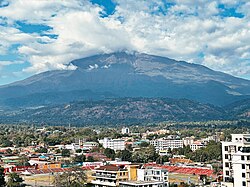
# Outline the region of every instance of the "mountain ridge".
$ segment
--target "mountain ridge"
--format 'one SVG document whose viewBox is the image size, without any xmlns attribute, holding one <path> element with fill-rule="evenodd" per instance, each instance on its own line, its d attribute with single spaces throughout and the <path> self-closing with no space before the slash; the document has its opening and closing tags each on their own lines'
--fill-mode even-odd
<svg viewBox="0 0 250 187">
<path fill-rule="evenodd" d="M 81 101 L 66 103 L 58 105 L 42 106 L 32 108 L 20 109 L 13 111 L 11 110 L 0 113 L 0 122 L 17 123 L 60 125 L 74 124 L 75 125 L 101 125 L 110 124 L 114 125 L 119 124 L 136 124 L 157 123 L 166 121 L 181 122 L 205 121 L 214 120 L 237 120 L 241 119 L 250 120 L 250 115 L 244 115 L 250 112 L 249 107 L 245 107 L 245 103 L 250 103 L 250 99 L 234 103 L 224 107 L 219 107 L 208 104 L 204 104 L 186 99 L 156 98 L 119 98 L 117 99 L 108 99 L 96 101 Z"/>
<path fill-rule="evenodd" d="M 168 97 L 176 99 L 184 98 L 193 100 L 204 103 L 208 103 L 220 106 L 229 104 L 235 101 L 250 97 L 250 81 L 232 76 L 224 73 L 212 70 L 202 65 L 193 64 L 182 61 L 178 61 L 164 57 L 139 53 L 131 53 L 119 52 L 117 53 L 95 55 L 90 57 L 74 60 L 68 63 L 78 67 L 76 70 L 57 70 L 41 73 L 20 81 L 6 85 L 0 87 L 0 106 L 10 107 L 14 103 L 18 103 L 13 107 L 31 107 L 40 105 L 57 104 L 80 100 L 88 99 L 97 100 L 111 98 L 141 97 L 150 98 L 157 98 Z M 61 98 L 61 101 L 56 100 L 57 96 Z"/>
</svg>

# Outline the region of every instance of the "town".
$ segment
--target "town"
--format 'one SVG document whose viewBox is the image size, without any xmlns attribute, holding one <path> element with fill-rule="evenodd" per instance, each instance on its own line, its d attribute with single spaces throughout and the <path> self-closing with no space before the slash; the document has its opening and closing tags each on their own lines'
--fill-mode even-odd
<svg viewBox="0 0 250 187">
<path fill-rule="evenodd" d="M 0 152 L 1 156 L 0 183 L 9 186 L 90 186 L 101 187 L 114 186 L 131 187 L 135 186 L 148 187 L 201 186 L 225 186 L 232 187 L 249 186 L 250 168 L 249 162 L 250 158 L 250 135 L 247 128 L 243 127 L 235 129 L 229 128 L 214 128 L 213 125 L 205 130 L 202 128 L 183 128 L 161 124 L 154 126 L 137 126 L 99 127 L 92 128 L 88 127 L 77 128 L 70 126 L 66 127 L 42 125 L 38 126 L 16 125 L 1 125 L 0 136 Z"/>
</svg>

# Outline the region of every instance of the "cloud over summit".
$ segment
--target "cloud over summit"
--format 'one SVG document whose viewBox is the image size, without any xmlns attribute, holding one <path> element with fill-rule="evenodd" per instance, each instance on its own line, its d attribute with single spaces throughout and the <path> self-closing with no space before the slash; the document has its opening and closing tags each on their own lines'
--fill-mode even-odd
<svg viewBox="0 0 250 187">
<path fill-rule="evenodd" d="M 198 0 L 185 1 L 175 0 L 168 1 L 162 0 L 144 1 L 124 0 L 107 0 L 104 5 L 97 0 L 87 1 L 74 0 L 68 1 L 9 0 L 2 0 L 0 4 L 0 61 L 24 61 L 30 64 L 16 71 L 35 73 L 55 69 L 74 69 L 66 64 L 71 60 L 100 53 L 106 53 L 124 50 L 141 52 L 165 56 L 179 60 L 203 64 L 214 69 L 226 72 L 238 76 L 250 78 L 250 16 L 249 12 L 250 4 L 247 0 L 214 0 L 210 1 Z M 8 64 L 3 65 L 8 69 Z"/>
</svg>

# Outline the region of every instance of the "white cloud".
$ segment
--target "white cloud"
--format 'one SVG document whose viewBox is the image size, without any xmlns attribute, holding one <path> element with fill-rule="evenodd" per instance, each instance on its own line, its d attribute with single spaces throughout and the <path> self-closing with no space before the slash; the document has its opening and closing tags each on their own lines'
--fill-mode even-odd
<svg viewBox="0 0 250 187">
<path fill-rule="evenodd" d="M 59 1 L 11 0 L 10 5 L 1 9 L 0 16 L 7 17 L 8 26 L 1 26 L 0 31 L 0 54 L 7 53 L 9 48 L 14 44 L 19 43 L 18 53 L 23 56 L 30 62 L 31 66 L 24 71 L 30 72 L 39 72 L 54 69 L 74 69 L 75 67 L 66 65 L 73 59 L 89 56 L 101 52 L 112 52 L 125 49 L 165 56 L 179 60 L 184 60 L 203 64 L 214 69 L 241 76 L 250 75 L 249 61 L 250 37 L 249 3 L 245 1 L 233 0 L 214 0 L 210 1 L 198 0 L 183 1 L 181 0 L 170 0 L 174 4 L 168 8 L 164 5 L 163 1 L 158 0 L 148 1 L 140 0 L 136 1 L 132 0 L 116 0 L 117 6 L 114 14 L 104 18 L 100 16 L 101 7 L 92 4 L 87 1 Z M 27 23 L 40 24 L 45 24 L 53 28 L 46 33 L 59 35 L 56 39 L 52 39 L 46 36 L 40 36 L 37 34 L 30 34 L 24 33 L 13 27 L 16 20 L 26 21 Z M 221 3 L 231 7 L 237 6 L 237 11 L 246 15 L 242 18 L 228 17 L 223 17 L 219 15 L 221 10 L 217 7 Z M 160 8 L 165 14 L 159 12 Z"/>
<path fill-rule="evenodd" d="M 25 62 L 21 61 L 1 61 L 0 59 L 0 71 L 3 67 L 15 64 L 21 64 Z M 0 74 L 1 74 L 1 73 L 0 72 Z"/>
</svg>

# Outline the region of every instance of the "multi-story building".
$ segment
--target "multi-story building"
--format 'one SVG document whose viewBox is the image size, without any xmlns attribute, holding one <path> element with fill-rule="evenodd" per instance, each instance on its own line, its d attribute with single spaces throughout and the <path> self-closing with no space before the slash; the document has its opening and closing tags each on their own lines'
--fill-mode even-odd
<svg viewBox="0 0 250 187">
<path fill-rule="evenodd" d="M 123 181 L 136 181 L 137 179 L 137 171 L 138 165 L 125 165 L 127 166 L 121 165 L 107 165 L 105 166 L 100 166 L 100 167 L 95 169 L 94 172 L 93 176 L 94 178 L 91 183 L 96 187 L 101 187 L 116 186 L 120 186 L 119 183 Z"/>
<path fill-rule="evenodd" d="M 121 139 L 115 139 L 105 138 L 101 140 L 99 140 L 100 145 L 101 144 L 102 144 L 104 148 L 108 148 L 112 149 L 116 151 L 120 150 L 124 150 L 125 148 L 125 141 Z"/>
<path fill-rule="evenodd" d="M 107 165 L 105 166 L 101 166 L 98 168 L 94 169 L 93 179 L 91 182 L 93 186 L 98 187 L 120 186 L 125 187 L 134 187 L 132 186 L 139 187 L 168 187 L 168 172 L 166 169 L 158 168 L 152 168 L 154 167 L 143 169 L 138 169 L 139 165 L 129 165 L 123 166 L 111 165 Z"/>
<path fill-rule="evenodd" d="M 226 182 L 237 182 L 235 187 L 239 186 L 243 186 L 243 184 L 250 187 L 250 184 L 245 180 L 250 180 L 247 178 L 250 171 L 248 168 L 248 162 L 250 165 L 250 154 L 246 151 L 250 149 L 250 134 L 232 134 L 232 140 L 229 142 L 222 142 L 222 148 L 223 168 L 223 181 Z"/>
<path fill-rule="evenodd" d="M 203 147 L 206 147 L 206 142 L 198 141 L 193 142 L 190 146 L 190 147 L 192 151 L 197 151 L 195 150 L 199 149 Z"/>
<path fill-rule="evenodd" d="M 83 142 L 82 148 L 85 149 L 91 150 L 92 149 L 98 147 L 99 144 L 96 142 Z"/>
<path fill-rule="evenodd" d="M 186 137 L 181 140 L 183 140 L 183 144 L 186 146 L 190 145 L 194 143 L 194 137 Z"/>
<path fill-rule="evenodd" d="M 105 165 L 107 166 L 102 166 L 94 170 L 94 174 L 93 175 L 94 179 L 90 182 L 95 186 L 93 187 L 107 187 L 111 186 L 116 187 L 114 186 L 119 186 L 119 181 L 127 181 L 129 178 L 129 174 L 128 170 L 124 167 L 121 167 L 113 165 Z"/>
<path fill-rule="evenodd" d="M 241 149 L 234 154 L 233 153 L 232 161 L 233 175 L 234 181 L 234 185 L 235 187 L 239 186 L 244 187 L 250 187 L 250 147 L 242 147 Z"/>
<path fill-rule="evenodd" d="M 129 134 L 130 132 L 128 127 L 123 127 L 122 130 L 122 134 Z"/>
<path fill-rule="evenodd" d="M 157 152 L 159 152 L 161 150 L 168 150 L 170 147 L 170 149 L 179 148 L 183 148 L 183 140 L 179 139 L 169 139 L 159 138 L 161 139 L 152 140 L 151 139 L 150 144 L 154 146 Z"/>
<path fill-rule="evenodd" d="M 141 169 L 137 169 L 137 180 L 140 181 L 160 181 L 164 183 L 163 187 L 167 187 L 168 185 L 168 171 L 165 169 L 154 167 L 147 167 L 149 168 Z"/>
</svg>

